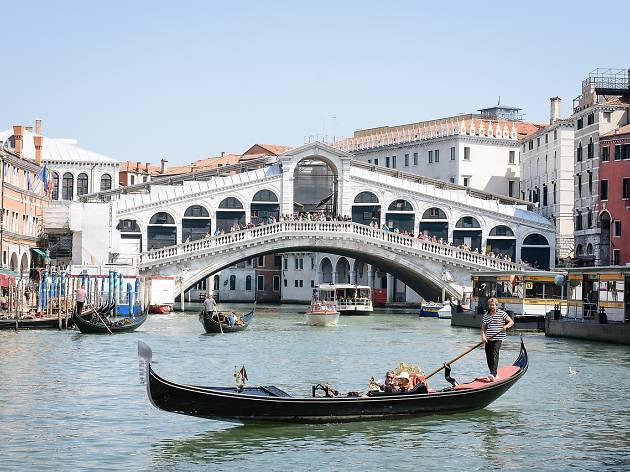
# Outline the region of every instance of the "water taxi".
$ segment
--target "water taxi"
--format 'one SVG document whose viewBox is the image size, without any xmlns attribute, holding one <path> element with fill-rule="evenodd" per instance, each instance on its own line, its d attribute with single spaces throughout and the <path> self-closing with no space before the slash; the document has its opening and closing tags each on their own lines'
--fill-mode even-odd
<svg viewBox="0 0 630 472">
<path fill-rule="evenodd" d="M 339 314 L 334 303 L 314 299 L 311 303 L 311 305 L 305 314 L 305 323 L 312 326 L 336 326 L 339 318 Z"/>
<path fill-rule="evenodd" d="M 335 304 L 337 310 L 342 315 L 368 315 L 373 311 L 373 307 L 370 287 L 366 286 L 349 284 L 321 284 L 315 287 L 318 292 L 320 301 L 325 301 Z"/>
<path fill-rule="evenodd" d="M 450 303 L 446 303 L 426 302 L 428 303 L 423 303 L 419 311 L 419 317 L 436 317 L 442 319 L 451 319 L 451 308 Z"/>
</svg>

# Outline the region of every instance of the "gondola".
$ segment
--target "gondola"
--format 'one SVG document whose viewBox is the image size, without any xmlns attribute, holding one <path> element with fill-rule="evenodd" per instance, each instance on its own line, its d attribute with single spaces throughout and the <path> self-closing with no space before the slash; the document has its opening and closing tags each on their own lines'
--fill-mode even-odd
<svg viewBox="0 0 630 472">
<path fill-rule="evenodd" d="M 221 323 L 215 319 L 215 315 L 220 315 L 225 317 L 231 314 L 231 312 L 215 312 L 208 314 L 205 309 L 202 309 L 199 315 L 199 319 L 204 328 L 206 333 L 230 333 L 242 331 L 247 328 L 254 316 L 255 310 L 255 304 L 254 309 L 242 316 L 243 324 L 230 326 L 226 323 Z"/>
<path fill-rule="evenodd" d="M 451 413 L 482 409 L 497 399 L 524 375 L 528 367 L 528 356 L 522 339 L 519 356 L 513 364 L 498 370 L 499 380 L 493 382 L 477 379 L 467 383 L 459 384 L 437 391 L 428 391 L 422 383 L 413 390 L 403 393 L 370 392 L 365 395 L 352 393 L 347 396 L 333 396 L 333 390 L 324 386 L 325 397 L 315 396 L 321 385 L 312 387 L 312 397 L 294 397 L 275 386 L 245 387 L 240 389 L 236 387 L 207 387 L 178 384 L 167 380 L 156 374 L 151 365 L 152 352 L 149 346 L 139 340 L 138 351 L 141 363 L 140 376 L 146 386 L 149 399 L 156 408 L 175 413 L 205 418 L 243 423 L 275 421 L 279 422 L 324 423 L 406 417 L 443 413 Z"/>
<path fill-rule="evenodd" d="M 95 310 L 100 315 L 96 317 L 92 316 L 86 316 L 89 314 L 84 311 L 80 317 L 74 312 L 72 318 L 75 324 L 80 331 L 85 334 L 111 334 L 134 331 L 146 321 L 147 317 L 147 312 L 137 317 L 126 317 L 110 322 L 105 321 L 106 316 L 111 310 L 111 306 L 107 305 L 104 307 L 100 307 Z"/>
</svg>

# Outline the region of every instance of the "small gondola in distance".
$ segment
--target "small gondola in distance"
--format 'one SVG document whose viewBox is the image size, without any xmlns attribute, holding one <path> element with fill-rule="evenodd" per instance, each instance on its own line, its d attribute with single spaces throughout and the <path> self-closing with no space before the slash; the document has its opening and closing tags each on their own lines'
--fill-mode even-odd
<svg viewBox="0 0 630 472">
<path fill-rule="evenodd" d="M 219 315 L 225 317 L 229 316 L 232 312 L 216 311 L 208 314 L 205 309 L 202 309 L 199 315 L 199 319 L 206 333 L 210 334 L 223 333 L 230 333 L 244 331 L 249 325 L 254 316 L 255 310 L 255 305 L 254 308 L 249 312 L 243 315 L 243 324 L 230 326 L 226 323 L 220 323 L 214 316 Z"/>
<path fill-rule="evenodd" d="M 242 423 L 277 422 L 310 423 L 333 423 L 355 421 L 400 418 L 426 415 L 465 412 L 484 408 L 500 397 L 524 375 L 528 367 L 528 356 L 522 339 L 519 356 L 513 364 L 499 369 L 499 380 L 491 382 L 479 379 L 436 391 L 427 391 L 422 384 L 418 389 L 402 393 L 371 392 L 366 395 L 315 397 L 315 386 L 312 397 L 295 397 L 272 385 L 255 387 L 208 387 L 179 384 L 160 377 L 151 367 L 152 352 L 149 346 L 139 340 L 138 353 L 143 366 L 140 371 L 141 381 L 145 383 L 149 399 L 156 408 L 170 412 L 203 418 Z"/>
<path fill-rule="evenodd" d="M 112 334 L 135 331 L 139 327 L 146 321 L 147 317 L 146 312 L 139 316 L 135 317 L 125 317 L 115 322 L 106 324 L 102 321 L 107 314 L 112 308 L 105 307 L 96 309 L 100 316 L 95 318 L 84 311 L 80 317 L 74 312 L 72 318 L 74 323 L 81 332 L 85 334 Z"/>
</svg>

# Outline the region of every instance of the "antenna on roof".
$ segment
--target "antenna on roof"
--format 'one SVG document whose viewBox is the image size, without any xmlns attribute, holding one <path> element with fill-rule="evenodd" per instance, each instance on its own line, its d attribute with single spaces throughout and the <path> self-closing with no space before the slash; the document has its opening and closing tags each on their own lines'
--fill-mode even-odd
<svg viewBox="0 0 630 472">
<path fill-rule="evenodd" d="M 497 106 L 501 105 L 500 104 L 500 101 L 501 97 L 499 95 L 498 100 Z"/>
</svg>

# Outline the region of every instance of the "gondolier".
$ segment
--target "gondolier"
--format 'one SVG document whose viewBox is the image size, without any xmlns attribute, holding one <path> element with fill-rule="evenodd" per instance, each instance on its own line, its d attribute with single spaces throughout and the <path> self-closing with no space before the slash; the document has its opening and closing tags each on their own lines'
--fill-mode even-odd
<svg viewBox="0 0 630 472">
<path fill-rule="evenodd" d="M 87 292 L 83 283 L 76 291 L 75 296 L 76 305 L 75 306 L 75 310 L 76 314 L 80 316 L 83 310 L 83 307 L 85 303 L 87 295 Z"/>
<path fill-rule="evenodd" d="M 488 312 L 484 315 L 481 327 L 481 338 L 485 345 L 485 350 L 487 362 L 490 373 L 488 380 L 494 381 L 499 379 L 497 373 L 499 358 L 499 353 L 502 341 L 506 338 L 506 331 L 515 324 L 505 311 L 497 309 L 498 303 L 497 297 L 488 299 Z"/>
<path fill-rule="evenodd" d="M 210 295 L 204 299 L 204 308 L 207 313 L 211 313 L 215 311 L 217 304 L 212 295 Z"/>
</svg>

